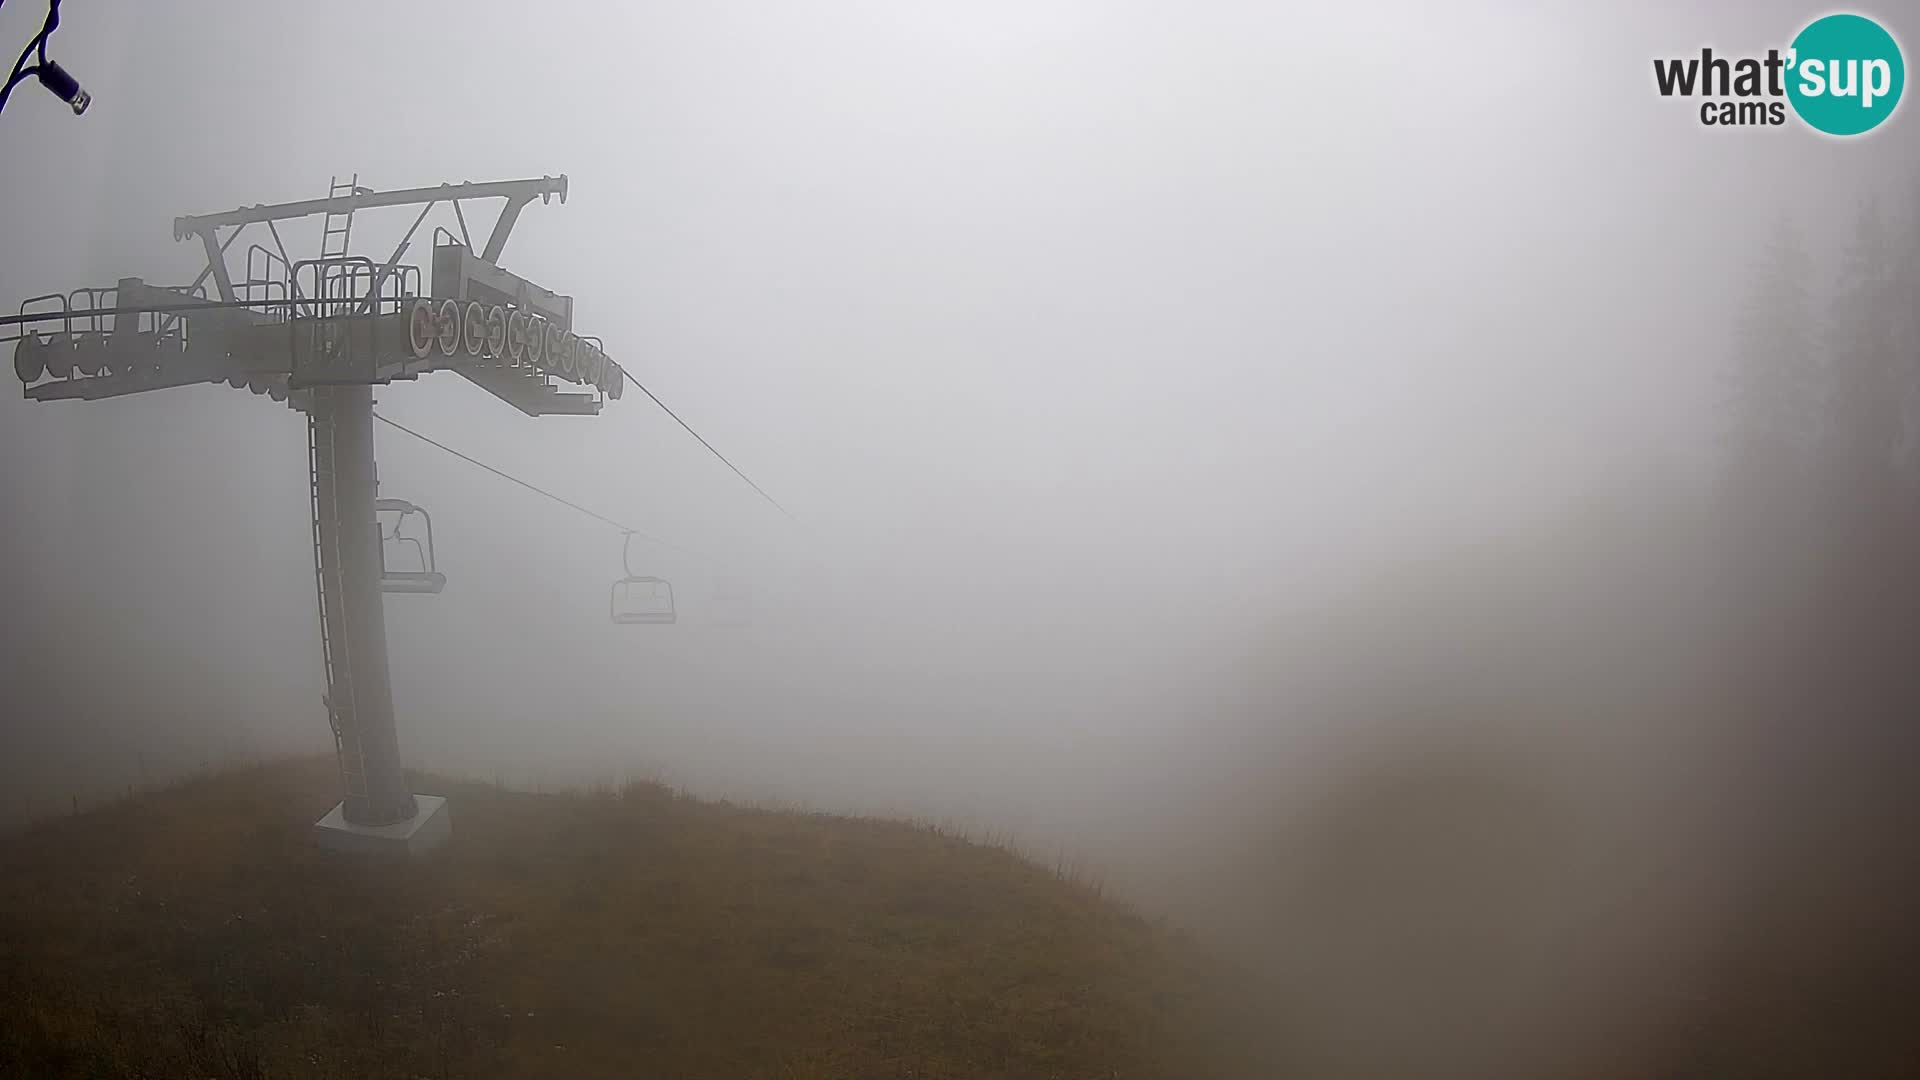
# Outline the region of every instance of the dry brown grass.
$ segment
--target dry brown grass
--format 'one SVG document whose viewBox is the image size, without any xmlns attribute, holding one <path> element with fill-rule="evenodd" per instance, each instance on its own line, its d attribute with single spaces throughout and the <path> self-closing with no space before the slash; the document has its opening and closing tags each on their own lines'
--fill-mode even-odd
<svg viewBox="0 0 1920 1080">
<path fill-rule="evenodd" d="M 310 759 L 233 772 L 0 839 L 0 1075 L 44 1077 L 459 1077 L 482 1076 L 1196 1078 L 1244 1071 L 1224 1054 L 1227 1015 L 1216 970 L 1184 940 L 1009 852 L 912 825 L 746 809 L 685 799 L 653 784 L 570 796 L 515 793 L 492 785 L 423 779 L 416 787 L 450 796 L 456 832 L 446 849 L 411 863 L 368 861 L 319 851 L 307 830 L 335 798 L 331 761 Z"/>
</svg>

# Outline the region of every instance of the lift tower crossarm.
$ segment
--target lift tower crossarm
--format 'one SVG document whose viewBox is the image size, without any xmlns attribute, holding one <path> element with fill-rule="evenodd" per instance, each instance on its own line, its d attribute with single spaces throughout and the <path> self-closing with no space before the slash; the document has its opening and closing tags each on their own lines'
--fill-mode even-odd
<svg viewBox="0 0 1920 1080">
<path fill-rule="evenodd" d="M 207 236 L 216 228 L 291 219 L 320 214 L 347 214 L 355 210 L 469 199 L 504 198 L 507 202 L 484 249 L 483 257 L 496 264 L 521 207 L 535 198 L 547 201 L 556 194 L 564 205 L 567 196 L 568 178 L 563 174 L 557 177 L 491 182 L 450 184 L 385 192 L 362 191 L 338 197 L 246 207 L 219 213 L 176 217 L 173 227 L 175 241 L 196 235 Z"/>
</svg>

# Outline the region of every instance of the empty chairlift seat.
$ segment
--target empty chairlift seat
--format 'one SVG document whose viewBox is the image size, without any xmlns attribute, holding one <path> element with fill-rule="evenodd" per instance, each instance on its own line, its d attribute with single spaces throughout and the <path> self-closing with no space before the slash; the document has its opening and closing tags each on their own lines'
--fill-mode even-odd
<svg viewBox="0 0 1920 1080">
<path fill-rule="evenodd" d="M 381 517 L 381 590 L 392 593 L 438 594 L 445 588 L 446 576 L 437 570 L 434 550 L 430 515 L 421 507 L 400 499 L 377 499 L 376 514 Z M 419 517 L 424 540 L 404 530 L 409 517 Z M 385 527 L 386 515 L 393 515 L 391 532 Z"/>
<path fill-rule="evenodd" d="M 630 551 L 633 534 L 627 533 L 623 543 L 623 564 L 628 574 L 613 584 L 610 595 L 610 615 L 613 623 L 621 625 L 659 625 L 676 623 L 677 618 L 672 587 L 665 579 L 655 576 L 634 574 L 630 562 Z"/>
<path fill-rule="evenodd" d="M 650 576 L 629 576 L 616 582 L 613 587 L 610 604 L 612 622 L 623 625 L 644 624 L 671 624 L 677 621 L 671 584 L 662 578 Z"/>
</svg>

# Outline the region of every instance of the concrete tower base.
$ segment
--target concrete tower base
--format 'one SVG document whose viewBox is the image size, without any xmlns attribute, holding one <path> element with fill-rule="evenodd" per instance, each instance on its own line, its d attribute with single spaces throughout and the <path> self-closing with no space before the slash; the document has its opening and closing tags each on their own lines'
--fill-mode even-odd
<svg viewBox="0 0 1920 1080">
<path fill-rule="evenodd" d="M 420 855 L 444 843 L 451 835 L 451 816 L 443 796 L 415 794 L 418 813 L 407 821 L 381 826 L 369 826 L 350 823 L 344 817 L 344 803 L 338 804 L 315 824 L 316 839 L 322 848 L 358 854 L 401 856 Z"/>
</svg>

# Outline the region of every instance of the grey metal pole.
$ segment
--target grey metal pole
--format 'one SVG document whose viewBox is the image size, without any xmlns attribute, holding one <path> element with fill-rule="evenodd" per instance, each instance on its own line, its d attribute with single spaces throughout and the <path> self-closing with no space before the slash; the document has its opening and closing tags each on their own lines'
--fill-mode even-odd
<svg viewBox="0 0 1920 1080">
<path fill-rule="evenodd" d="M 375 509 L 376 489 L 371 386 L 352 385 L 313 387 L 312 421 L 315 528 L 329 694 L 345 790 L 343 813 L 348 823 L 379 826 L 412 819 L 417 808 L 402 775 L 393 709 L 380 582 L 381 566 L 380 534 Z"/>
</svg>

